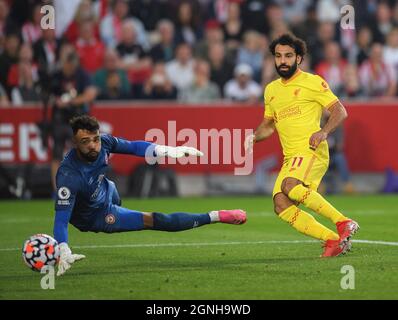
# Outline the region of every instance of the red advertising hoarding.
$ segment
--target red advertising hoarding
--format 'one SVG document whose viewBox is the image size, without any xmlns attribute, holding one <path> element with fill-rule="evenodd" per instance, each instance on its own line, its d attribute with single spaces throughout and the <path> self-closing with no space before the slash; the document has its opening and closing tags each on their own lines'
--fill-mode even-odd
<svg viewBox="0 0 398 320">
<path fill-rule="evenodd" d="M 102 131 L 131 140 L 147 140 L 172 145 L 181 145 L 185 143 L 198 148 L 205 153 L 204 158 L 191 165 L 176 164 L 171 166 L 180 173 L 233 173 L 234 169 L 245 166 L 242 146 L 245 135 L 259 124 L 262 118 L 263 110 L 262 106 L 230 105 L 226 104 L 197 106 L 176 104 L 161 105 L 147 104 L 110 104 L 94 105 L 92 112 L 101 122 Z M 398 105 L 383 105 L 372 103 L 345 104 L 350 115 L 344 124 L 345 132 L 345 149 L 350 169 L 354 172 L 382 172 L 388 167 L 398 171 L 398 151 L 396 139 L 398 138 Z M 42 119 L 41 107 L 24 107 L 0 109 L 0 162 L 5 163 L 21 163 L 28 162 L 47 163 L 51 158 L 51 152 L 43 148 L 36 123 Z M 276 133 L 272 138 L 255 146 L 254 163 L 271 155 L 276 155 L 281 161 L 281 149 Z M 113 169 L 118 173 L 127 174 L 144 159 L 122 155 L 115 155 L 112 160 Z"/>
</svg>

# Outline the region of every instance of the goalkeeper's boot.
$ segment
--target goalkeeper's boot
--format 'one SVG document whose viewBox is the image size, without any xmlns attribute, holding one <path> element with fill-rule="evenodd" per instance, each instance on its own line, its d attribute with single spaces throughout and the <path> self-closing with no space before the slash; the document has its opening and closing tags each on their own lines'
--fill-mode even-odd
<svg viewBox="0 0 398 320">
<path fill-rule="evenodd" d="M 240 224 L 244 224 L 246 221 L 246 212 L 242 210 L 238 209 L 234 209 L 236 210 L 220 210 L 218 211 L 219 217 L 219 221 L 222 223 L 235 224 L 239 225 Z"/>
<path fill-rule="evenodd" d="M 351 250 L 351 242 L 348 240 L 343 240 L 341 239 L 337 240 L 326 240 L 323 246 L 324 247 L 324 251 L 321 257 L 333 257 L 341 255 L 343 255 L 347 252 Z"/>
<path fill-rule="evenodd" d="M 360 228 L 358 223 L 350 219 L 340 222 L 336 222 L 337 230 L 341 240 L 350 240 L 350 239 L 359 229 Z"/>
</svg>

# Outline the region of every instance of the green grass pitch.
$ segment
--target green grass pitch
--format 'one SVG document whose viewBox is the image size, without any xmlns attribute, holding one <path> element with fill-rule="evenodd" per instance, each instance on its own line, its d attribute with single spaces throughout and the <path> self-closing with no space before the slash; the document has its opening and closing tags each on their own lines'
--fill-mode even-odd
<svg viewBox="0 0 398 320">
<path fill-rule="evenodd" d="M 138 210 L 170 213 L 180 211 L 197 213 L 224 208 L 242 208 L 248 211 L 248 223 L 240 226 L 217 224 L 177 233 L 146 231 L 111 234 L 82 233 L 70 226 L 69 230 L 70 246 L 74 252 L 85 254 L 87 259 L 76 263 L 63 277 L 55 278 L 55 290 L 43 290 L 40 286 L 41 275 L 28 269 L 22 262 L 21 249 L 24 240 L 34 233 L 52 233 L 53 205 L 52 201 L 0 201 L 0 299 L 244 299 L 398 299 L 398 196 L 329 196 L 328 198 L 335 206 L 360 223 L 361 229 L 354 239 L 371 241 L 353 243 L 353 250 L 346 255 L 338 258 L 320 259 L 321 249 L 320 244 L 299 233 L 274 215 L 270 197 L 234 197 L 212 198 L 156 199 L 142 200 L 124 199 L 124 206 Z M 341 273 L 341 267 L 351 265 L 355 271 L 355 289 L 342 289 L 340 283 L 345 274 Z M 331 222 L 315 215 L 319 221 L 333 229 Z M 372 241 L 385 241 L 378 243 Z"/>
</svg>

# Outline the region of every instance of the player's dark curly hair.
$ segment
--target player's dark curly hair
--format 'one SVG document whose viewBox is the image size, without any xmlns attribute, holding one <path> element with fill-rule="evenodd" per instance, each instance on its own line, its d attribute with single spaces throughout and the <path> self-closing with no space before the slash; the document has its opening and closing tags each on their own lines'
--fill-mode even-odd
<svg viewBox="0 0 398 320">
<path fill-rule="evenodd" d="M 73 131 L 73 133 L 75 136 L 79 129 L 86 130 L 93 133 L 99 130 L 99 124 L 98 120 L 94 117 L 87 115 L 79 115 L 81 116 L 76 116 L 71 119 L 70 121 L 70 125 Z"/>
<path fill-rule="evenodd" d="M 285 33 L 280 36 L 272 41 L 269 47 L 270 52 L 274 55 L 275 55 L 275 49 L 278 44 L 283 45 L 287 45 L 291 47 L 295 50 L 295 53 L 303 58 L 307 51 L 306 43 L 301 39 L 290 33 Z"/>
</svg>

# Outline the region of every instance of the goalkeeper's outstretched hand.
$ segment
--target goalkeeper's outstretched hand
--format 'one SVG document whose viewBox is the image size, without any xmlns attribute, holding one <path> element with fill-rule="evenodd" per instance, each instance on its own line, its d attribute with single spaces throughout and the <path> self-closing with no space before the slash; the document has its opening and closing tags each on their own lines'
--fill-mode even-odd
<svg viewBox="0 0 398 320">
<path fill-rule="evenodd" d="M 85 255 L 77 254 L 72 254 L 71 250 L 68 245 L 66 242 L 59 244 L 60 250 L 60 259 L 58 263 L 58 269 L 57 276 L 60 276 L 64 274 L 71 266 L 74 262 L 85 258 Z"/>
<path fill-rule="evenodd" d="M 196 148 L 184 146 L 175 147 L 167 146 L 157 145 L 155 149 L 156 155 L 159 156 L 167 156 L 173 158 L 180 158 L 186 156 L 191 156 L 191 155 L 199 157 L 205 155 L 201 151 L 196 149 Z"/>
</svg>

